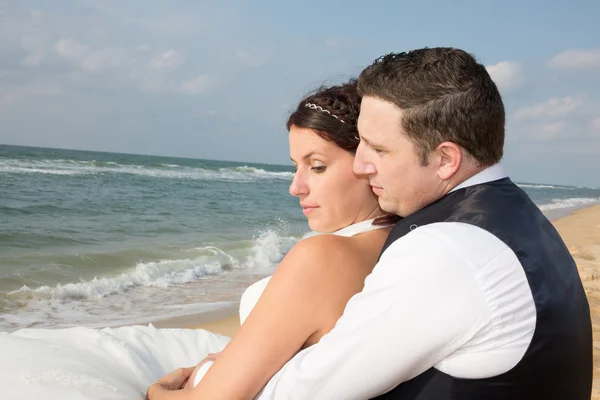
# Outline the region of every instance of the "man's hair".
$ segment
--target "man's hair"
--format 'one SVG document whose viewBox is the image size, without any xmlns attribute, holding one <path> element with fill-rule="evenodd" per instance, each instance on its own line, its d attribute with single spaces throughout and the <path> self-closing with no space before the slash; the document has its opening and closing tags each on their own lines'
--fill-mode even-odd
<svg viewBox="0 0 600 400">
<path fill-rule="evenodd" d="M 361 96 L 372 96 L 392 103 L 403 111 L 401 125 L 408 136 L 415 144 L 422 164 L 427 165 L 428 154 L 442 142 L 449 141 L 461 146 L 482 166 L 488 166 L 497 163 L 502 158 L 505 132 L 505 112 L 501 96 L 485 67 L 477 62 L 473 56 L 463 50 L 451 48 L 425 48 L 407 52 L 393 53 L 380 57 L 360 74 L 358 81 L 358 91 Z"/>
</svg>

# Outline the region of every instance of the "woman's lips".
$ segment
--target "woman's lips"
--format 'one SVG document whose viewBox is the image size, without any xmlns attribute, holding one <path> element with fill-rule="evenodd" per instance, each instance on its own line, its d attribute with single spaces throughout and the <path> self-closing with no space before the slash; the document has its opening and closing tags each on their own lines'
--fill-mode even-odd
<svg viewBox="0 0 600 400">
<path fill-rule="evenodd" d="M 319 207 L 317 206 L 304 206 L 303 204 L 302 208 L 302 212 L 303 210 L 304 215 L 308 215 L 313 212 Z"/>
</svg>

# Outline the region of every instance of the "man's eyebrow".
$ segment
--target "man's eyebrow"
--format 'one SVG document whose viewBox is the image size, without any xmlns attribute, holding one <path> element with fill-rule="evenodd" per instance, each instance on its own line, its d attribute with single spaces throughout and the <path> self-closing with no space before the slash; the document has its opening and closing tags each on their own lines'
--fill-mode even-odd
<svg viewBox="0 0 600 400">
<path fill-rule="evenodd" d="M 381 146 L 376 144 L 367 139 L 363 136 L 360 136 L 360 140 L 366 143 L 369 147 L 373 148 L 374 147 L 383 147 Z"/>
</svg>

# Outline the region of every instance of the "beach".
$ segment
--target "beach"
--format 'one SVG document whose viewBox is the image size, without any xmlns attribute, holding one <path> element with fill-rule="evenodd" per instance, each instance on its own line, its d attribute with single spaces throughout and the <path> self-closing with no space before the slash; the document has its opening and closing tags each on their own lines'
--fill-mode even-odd
<svg viewBox="0 0 600 400">
<path fill-rule="evenodd" d="M 600 204 L 575 211 L 568 215 L 552 221 L 562 237 L 574 258 L 577 264 L 590 305 L 592 317 L 594 340 L 594 383 L 592 395 L 592 400 L 600 400 Z M 174 322 L 180 322 L 179 327 L 184 327 L 196 329 L 205 329 L 229 336 L 233 335 L 239 327 L 239 320 L 236 307 L 233 307 L 210 316 L 205 315 L 201 317 L 187 317 L 183 320 L 177 321 L 161 322 L 157 325 L 168 327 Z M 207 318 L 194 324 L 194 318 Z"/>
<path fill-rule="evenodd" d="M 576 262 L 587 294 L 590 306 L 592 319 L 594 340 L 594 381 L 592 399 L 600 400 L 600 282 L 600 205 L 595 205 L 575 212 L 568 216 L 559 219 L 553 222 L 565 242 Z"/>
<path fill-rule="evenodd" d="M 274 272 L 283 255 L 310 230 L 295 198 L 289 195 L 288 190 L 294 171 L 293 166 L 250 163 L 0 145 L 0 214 L 5 218 L 0 227 L 0 332 L 11 332 L 24 328 L 109 327 L 152 324 L 164 328 L 200 328 L 231 337 L 239 327 L 238 309 L 241 295 L 248 286 Z M 538 182 L 516 182 L 557 227 L 577 261 L 592 306 L 595 334 L 598 329 L 598 263 L 600 252 L 600 189 Z"/>
</svg>

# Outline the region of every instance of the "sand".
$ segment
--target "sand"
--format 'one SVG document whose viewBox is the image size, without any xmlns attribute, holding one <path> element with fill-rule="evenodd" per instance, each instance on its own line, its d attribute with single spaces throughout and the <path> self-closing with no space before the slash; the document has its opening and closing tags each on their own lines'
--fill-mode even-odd
<svg viewBox="0 0 600 400">
<path fill-rule="evenodd" d="M 594 343 L 594 379 L 592 399 L 600 400 L 600 273 L 600 206 L 593 206 L 575 212 L 567 217 L 561 218 L 553 222 L 568 247 L 576 262 L 587 294 L 592 316 Z"/>
<path fill-rule="evenodd" d="M 598 205 L 576 211 L 567 216 L 552 221 L 568 247 L 576 262 L 587 294 L 591 309 L 594 339 L 594 382 L 592 400 L 600 400 L 600 205 Z M 237 314 L 237 308 L 232 308 L 197 317 L 188 317 L 158 322 L 155 326 L 168 327 L 186 327 L 196 329 L 200 328 L 232 337 L 236 333 L 239 327 L 239 318 Z"/>
</svg>

